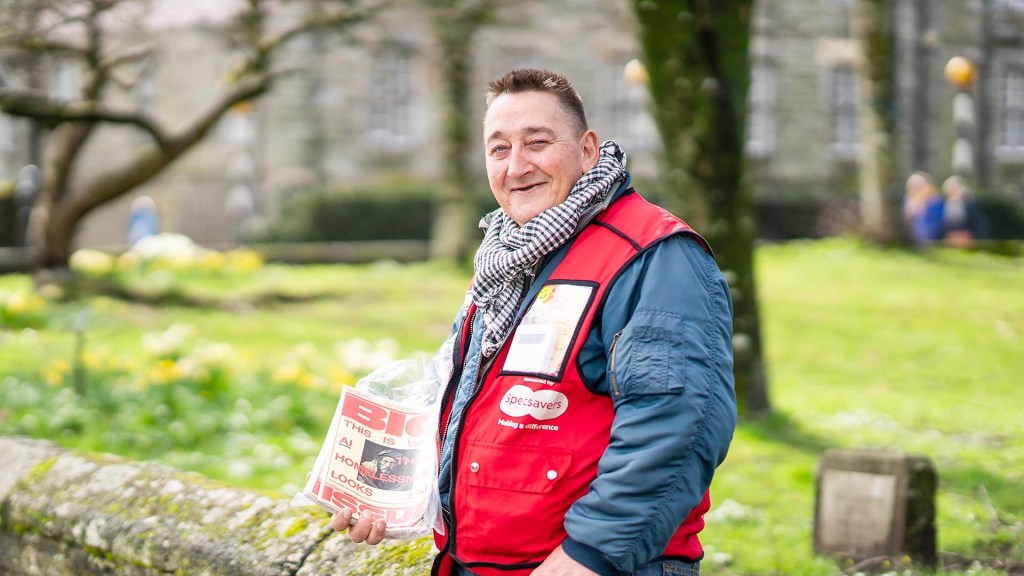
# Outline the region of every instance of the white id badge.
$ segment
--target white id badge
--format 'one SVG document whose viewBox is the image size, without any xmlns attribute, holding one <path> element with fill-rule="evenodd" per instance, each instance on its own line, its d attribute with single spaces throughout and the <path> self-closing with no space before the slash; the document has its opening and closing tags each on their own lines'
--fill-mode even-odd
<svg viewBox="0 0 1024 576">
<path fill-rule="evenodd" d="M 537 375 L 542 377 L 559 378 L 568 360 L 568 355 L 577 336 L 586 311 L 594 295 L 594 285 L 562 282 L 546 284 L 542 287 L 513 335 L 507 358 L 501 372 Z"/>
<path fill-rule="evenodd" d="M 521 324 L 516 330 L 515 334 L 503 367 L 503 371 L 513 372 L 542 373 L 546 371 L 550 363 L 557 335 L 555 326 L 548 324 Z"/>
</svg>

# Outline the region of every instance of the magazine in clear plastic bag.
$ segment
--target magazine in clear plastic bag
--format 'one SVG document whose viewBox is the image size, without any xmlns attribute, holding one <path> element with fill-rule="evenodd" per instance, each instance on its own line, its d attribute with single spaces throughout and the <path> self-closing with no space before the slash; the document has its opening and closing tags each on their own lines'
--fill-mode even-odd
<svg viewBox="0 0 1024 576">
<path fill-rule="evenodd" d="M 353 519 L 365 515 L 386 520 L 386 538 L 407 538 L 425 535 L 435 528 L 443 531 L 437 488 L 437 455 L 435 441 L 438 419 L 434 400 L 437 394 L 438 379 L 431 374 L 431 367 L 420 360 L 403 360 L 383 366 L 360 380 L 355 387 L 344 387 L 326 438 L 302 493 L 296 495 L 293 504 L 300 505 L 310 501 L 334 514 L 344 507 L 355 510 Z"/>
</svg>

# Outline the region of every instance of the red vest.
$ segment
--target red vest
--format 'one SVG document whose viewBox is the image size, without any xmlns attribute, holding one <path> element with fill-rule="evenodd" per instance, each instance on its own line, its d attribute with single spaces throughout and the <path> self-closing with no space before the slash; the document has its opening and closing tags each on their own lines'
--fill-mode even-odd
<svg viewBox="0 0 1024 576">
<path fill-rule="evenodd" d="M 570 506 L 585 494 L 596 475 L 598 461 L 609 444 L 613 406 L 611 397 L 591 392 L 583 383 L 575 360 L 602 307 L 606 292 L 619 272 L 644 249 L 668 236 L 691 233 L 708 249 L 707 244 L 686 223 L 630 192 L 604 210 L 580 235 L 532 302 L 526 314 L 490 364 L 484 364 L 481 387 L 465 411 L 452 464 L 454 489 L 451 504 L 454 518 L 449 518 L 448 536 L 434 535 L 441 554 L 435 566 L 434 574 L 450 575 L 450 553 L 481 576 L 527 575 L 567 537 L 562 521 Z M 671 538 L 663 555 L 698 559 L 703 551 L 697 535 L 704 525 L 702 517 L 710 506 L 707 493 Z M 472 306 L 461 334 L 465 340 L 476 308 Z M 448 423 L 449 403 L 440 422 Z"/>
</svg>

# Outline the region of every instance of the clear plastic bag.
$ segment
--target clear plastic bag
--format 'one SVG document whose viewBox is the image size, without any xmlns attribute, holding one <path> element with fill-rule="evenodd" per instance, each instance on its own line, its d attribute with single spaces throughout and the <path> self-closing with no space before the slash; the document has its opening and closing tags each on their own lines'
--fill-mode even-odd
<svg viewBox="0 0 1024 576">
<path fill-rule="evenodd" d="M 444 531 L 437 488 L 437 454 L 435 441 L 438 419 L 436 400 L 440 384 L 436 362 L 428 363 L 421 359 L 408 359 L 386 364 L 359 380 L 353 388 L 344 389 L 323 446 L 303 490 L 293 498 L 292 505 L 316 504 L 333 514 L 345 506 L 354 510 L 353 521 L 363 514 L 386 518 L 386 538 L 410 538 L 425 535 L 434 530 Z"/>
<path fill-rule="evenodd" d="M 426 406 L 432 404 L 438 388 L 438 382 L 431 377 L 430 366 L 420 359 L 407 359 L 386 364 L 360 379 L 354 386 L 357 390 L 370 392 L 378 396 L 410 406 Z"/>
</svg>

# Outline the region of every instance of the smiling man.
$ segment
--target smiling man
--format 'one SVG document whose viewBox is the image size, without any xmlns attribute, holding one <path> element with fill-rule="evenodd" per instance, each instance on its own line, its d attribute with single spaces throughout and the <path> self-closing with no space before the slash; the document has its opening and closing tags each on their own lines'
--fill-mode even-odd
<svg viewBox="0 0 1024 576">
<path fill-rule="evenodd" d="M 579 177 L 596 165 L 598 157 L 597 134 L 584 126 L 560 105 L 556 95 L 548 92 L 523 92 L 496 97 L 491 101 L 485 122 L 486 168 L 490 187 L 503 212 L 521 228 L 541 212 L 565 201 Z"/>
<path fill-rule="evenodd" d="M 588 126 L 579 95 L 563 75 L 544 70 L 515 70 L 489 84 L 483 135 L 488 182 L 500 208 L 484 218 L 485 236 L 476 255 L 470 301 L 454 322 L 452 352 L 437 359 L 451 369 L 441 397 L 439 496 L 446 530 L 434 536 L 440 552 L 432 570 L 436 575 L 527 576 L 698 574 L 703 551 L 698 535 L 710 503 L 708 490 L 716 467 L 724 460 L 736 423 L 731 340 L 732 307 L 728 288 L 706 242 L 684 222 L 641 198 L 631 186 L 623 152 L 612 140 L 602 143 Z M 376 544 L 383 538 L 384 523 L 363 518 L 349 531 L 352 541 Z M 352 512 L 344 509 L 332 522 L 337 529 L 347 529 Z"/>
</svg>

